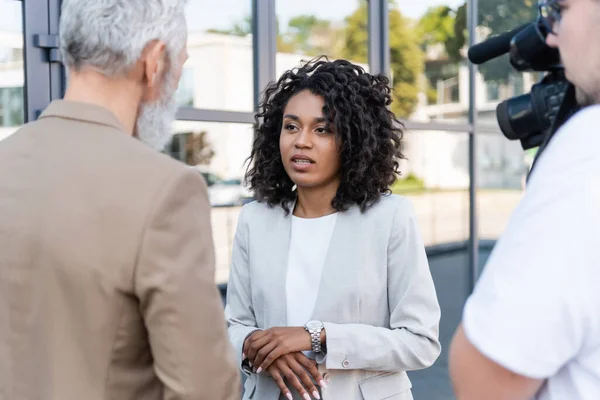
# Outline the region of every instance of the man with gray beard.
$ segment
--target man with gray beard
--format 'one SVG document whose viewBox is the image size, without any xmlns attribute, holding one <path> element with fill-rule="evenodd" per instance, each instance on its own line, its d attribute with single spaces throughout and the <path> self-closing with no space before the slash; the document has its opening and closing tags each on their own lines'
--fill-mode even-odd
<svg viewBox="0 0 600 400">
<path fill-rule="evenodd" d="M 0 144 L 0 399 L 38 400 L 95 399 L 239 399 L 239 377 L 226 334 L 222 306 L 214 281 L 214 254 L 206 186 L 200 175 L 157 151 L 169 140 L 176 107 L 173 99 L 185 59 L 187 35 L 183 0 L 63 0 L 60 27 L 61 50 L 70 79 L 64 100 L 52 102 L 37 121 L 27 124 Z"/>
</svg>

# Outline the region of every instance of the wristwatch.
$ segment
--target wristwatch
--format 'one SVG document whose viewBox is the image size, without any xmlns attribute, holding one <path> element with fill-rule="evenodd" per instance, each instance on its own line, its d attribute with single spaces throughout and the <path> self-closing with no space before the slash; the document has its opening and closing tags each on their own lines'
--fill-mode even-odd
<svg viewBox="0 0 600 400">
<path fill-rule="evenodd" d="M 311 337 L 312 351 L 315 353 L 322 353 L 321 338 L 321 332 L 324 328 L 323 322 L 317 321 L 308 321 L 304 327 L 306 331 L 308 331 Z"/>
</svg>

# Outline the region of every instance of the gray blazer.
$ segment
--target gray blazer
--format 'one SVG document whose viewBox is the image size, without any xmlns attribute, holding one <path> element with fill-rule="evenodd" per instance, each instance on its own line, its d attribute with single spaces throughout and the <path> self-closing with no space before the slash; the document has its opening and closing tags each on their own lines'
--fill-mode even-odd
<svg viewBox="0 0 600 400">
<path fill-rule="evenodd" d="M 431 366 L 440 354 L 441 347 L 438 338 L 440 311 L 422 240 L 420 236 L 413 206 L 406 198 L 392 195 L 384 197 L 364 214 L 356 206 L 338 215 L 320 282 L 313 319 L 323 321 L 327 335 L 327 354 L 319 359 L 319 368 L 329 386 L 322 391 L 322 399 L 347 400 L 412 400 L 410 381 L 405 371 L 422 369 Z M 234 245 L 227 296 L 226 315 L 229 336 L 240 365 L 244 340 L 253 330 L 287 325 L 285 287 L 292 214 L 286 216 L 281 207 L 270 207 L 256 201 L 245 206 L 240 214 Z M 266 373 L 258 375 L 247 372 L 244 399 L 277 400 L 282 395 L 274 382 Z"/>
</svg>

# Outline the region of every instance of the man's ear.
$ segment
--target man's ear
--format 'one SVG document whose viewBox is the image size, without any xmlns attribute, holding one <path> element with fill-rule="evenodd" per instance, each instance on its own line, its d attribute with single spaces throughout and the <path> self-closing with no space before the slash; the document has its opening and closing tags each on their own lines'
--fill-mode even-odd
<svg viewBox="0 0 600 400">
<path fill-rule="evenodd" d="M 144 80 L 148 89 L 152 89 L 160 85 L 160 77 L 164 76 L 164 74 L 166 67 L 166 46 L 164 42 L 158 40 L 154 40 L 147 45 L 143 53 L 144 77 Z"/>
</svg>

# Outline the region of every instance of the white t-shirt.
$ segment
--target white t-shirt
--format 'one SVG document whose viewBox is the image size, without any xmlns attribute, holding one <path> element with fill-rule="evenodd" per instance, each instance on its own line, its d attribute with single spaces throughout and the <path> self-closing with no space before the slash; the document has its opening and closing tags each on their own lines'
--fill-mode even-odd
<svg viewBox="0 0 600 400">
<path fill-rule="evenodd" d="M 463 321 L 465 332 L 471 343 L 484 355 L 515 373 L 532 378 L 547 380 L 535 399 L 544 400 L 600 400 L 600 105 L 583 110 L 570 119 L 556 134 L 543 154 L 533 172 L 524 197 L 511 218 L 508 227 L 494 249 L 472 296 L 468 299 L 464 312 Z"/>
<path fill-rule="evenodd" d="M 316 303 L 323 267 L 338 214 L 336 213 L 320 218 L 306 219 L 293 216 L 289 250 L 286 283 L 287 320 L 288 326 L 304 326 L 312 317 Z"/>
</svg>

